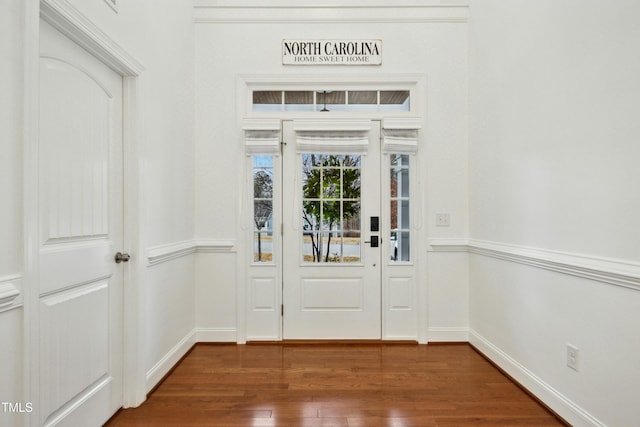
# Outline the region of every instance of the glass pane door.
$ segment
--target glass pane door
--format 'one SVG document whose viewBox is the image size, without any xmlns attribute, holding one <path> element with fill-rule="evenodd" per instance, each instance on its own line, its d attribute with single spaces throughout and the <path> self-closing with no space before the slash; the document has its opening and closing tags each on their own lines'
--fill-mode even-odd
<svg viewBox="0 0 640 427">
<path fill-rule="evenodd" d="M 295 122 L 285 121 L 282 128 L 285 141 L 283 157 L 283 339 L 380 339 L 382 333 L 381 306 L 382 302 L 381 273 L 383 246 L 377 244 L 382 232 L 378 226 L 381 208 L 380 145 L 380 122 L 371 122 L 369 130 L 360 130 L 360 139 L 365 141 L 366 149 L 350 151 L 352 135 L 347 131 L 331 129 L 318 131 L 314 135 L 324 148 L 308 148 L 304 143 L 297 145 L 306 136 L 296 131 Z M 331 123 L 321 122 L 330 127 Z"/>
</svg>

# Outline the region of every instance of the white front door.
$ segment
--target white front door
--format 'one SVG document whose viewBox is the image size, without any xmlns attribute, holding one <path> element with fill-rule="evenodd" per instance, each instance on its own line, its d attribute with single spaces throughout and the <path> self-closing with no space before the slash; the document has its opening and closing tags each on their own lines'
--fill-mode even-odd
<svg viewBox="0 0 640 427">
<path fill-rule="evenodd" d="M 283 154 L 283 335 L 283 339 L 380 339 L 382 335 L 381 309 L 382 305 L 381 287 L 382 235 L 381 231 L 380 123 L 376 121 L 336 122 L 314 122 L 284 121 L 283 126 L 284 145 Z"/>
<path fill-rule="evenodd" d="M 40 278 L 38 314 L 39 322 L 39 425 L 85 426 L 102 425 L 122 404 L 123 265 L 114 263 L 114 254 L 122 249 L 123 238 L 122 139 L 122 78 L 109 68 L 46 23 L 41 20 L 40 33 L 40 186 Z"/>
</svg>

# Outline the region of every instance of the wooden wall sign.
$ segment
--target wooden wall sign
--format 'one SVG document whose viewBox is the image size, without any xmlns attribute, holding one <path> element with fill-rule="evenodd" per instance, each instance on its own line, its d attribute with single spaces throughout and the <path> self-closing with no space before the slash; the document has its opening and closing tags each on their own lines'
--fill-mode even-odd
<svg viewBox="0 0 640 427">
<path fill-rule="evenodd" d="M 381 65 L 382 61 L 382 41 L 378 39 L 365 40 L 343 39 L 333 39 L 293 40 L 285 39 L 282 43 L 282 61 L 283 65 Z"/>
</svg>

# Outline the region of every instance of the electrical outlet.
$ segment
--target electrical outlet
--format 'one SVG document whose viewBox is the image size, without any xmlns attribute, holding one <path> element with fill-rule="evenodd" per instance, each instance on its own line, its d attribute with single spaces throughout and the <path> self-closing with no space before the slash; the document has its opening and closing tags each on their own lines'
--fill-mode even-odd
<svg viewBox="0 0 640 427">
<path fill-rule="evenodd" d="M 450 225 L 450 214 L 448 213 L 438 213 L 440 214 L 436 214 L 436 226 L 441 227 L 449 227 Z"/>
<path fill-rule="evenodd" d="M 579 371 L 579 349 L 571 344 L 567 344 L 566 351 L 566 358 L 567 366 L 575 371 Z"/>
</svg>

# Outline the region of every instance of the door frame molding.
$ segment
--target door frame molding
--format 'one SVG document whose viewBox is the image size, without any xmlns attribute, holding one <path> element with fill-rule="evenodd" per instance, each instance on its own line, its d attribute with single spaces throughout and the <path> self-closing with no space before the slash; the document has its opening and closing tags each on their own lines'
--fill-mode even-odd
<svg viewBox="0 0 640 427">
<path fill-rule="evenodd" d="M 39 105 L 40 90 L 39 85 L 40 19 L 44 20 L 121 76 L 123 80 L 123 175 L 125 184 L 123 191 L 124 210 L 123 214 L 124 250 L 134 255 L 123 276 L 124 287 L 123 376 L 123 400 L 121 404 L 125 407 L 136 406 L 145 400 L 145 376 L 140 336 L 142 329 L 142 301 L 140 284 L 144 266 L 142 257 L 135 254 L 143 254 L 141 242 L 141 191 L 139 162 L 141 126 L 138 116 L 139 101 L 138 78 L 145 68 L 137 60 L 66 0 L 27 0 L 24 4 L 24 56 L 23 107 L 23 250 L 24 290 L 24 363 L 23 367 L 24 387 L 24 401 L 33 403 L 33 412 L 28 415 L 25 425 L 37 427 L 39 420 L 39 326 L 38 303 L 40 279 L 39 238 Z"/>
<path fill-rule="evenodd" d="M 411 88 L 411 112 L 390 114 L 385 112 L 357 113 L 344 113 L 330 118 L 339 120 L 360 119 L 379 120 L 384 124 L 385 120 L 395 124 L 395 129 L 415 129 L 418 122 L 422 128 L 426 128 L 427 102 L 427 75 L 419 73 L 401 73 L 383 74 L 365 73 L 356 75 L 352 74 L 284 74 L 237 74 L 236 79 L 236 118 L 237 142 L 244 146 L 246 126 L 242 125 L 249 119 L 259 122 L 265 122 L 306 119 L 311 120 L 328 119 L 328 116 L 319 116 L 315 113 L 276 112 L 272 113 L 252 113 L 251 108 L 252 103 L 251 90 L 321 90 L 327 87 L 376 87 L 380 89 L 400 87 Z M 247 316 L 251 305 L 249 287 L 249 274 L 246 261 L 251 258 L 252 245 L 241 244 L 237 246 L 236 269 L 236 343 L 241 344 L 247 343 Z M 426 269 L 417 264 L 416 269 L 417 326 L 417 341 L 422 344 L 428 343 L 428 287 Z M 248 162 L 242 159 L 242 167 L 237 171 L 238 194 L 242 194 L 245 190 Z M 236 233 L 240 237 L 239 241 L 246 242 L 248 234 L 243 214 L 239 220 Z M 424 235 L 417 250 L 421 258 L 426 264 L 427 243 Z M 426 196 L 418 198 L 422 207 L 421 211 L 426 212 Z M 417 155 L 426 163 L 425 158 L 427 150 L 423 148 Z M 420 191 L 425 189 L 417 182 Z M 245 157 L 244 148 L 240 156 Z M 281 128 L 279 137 L 283 138 Z"/>
</svg>

